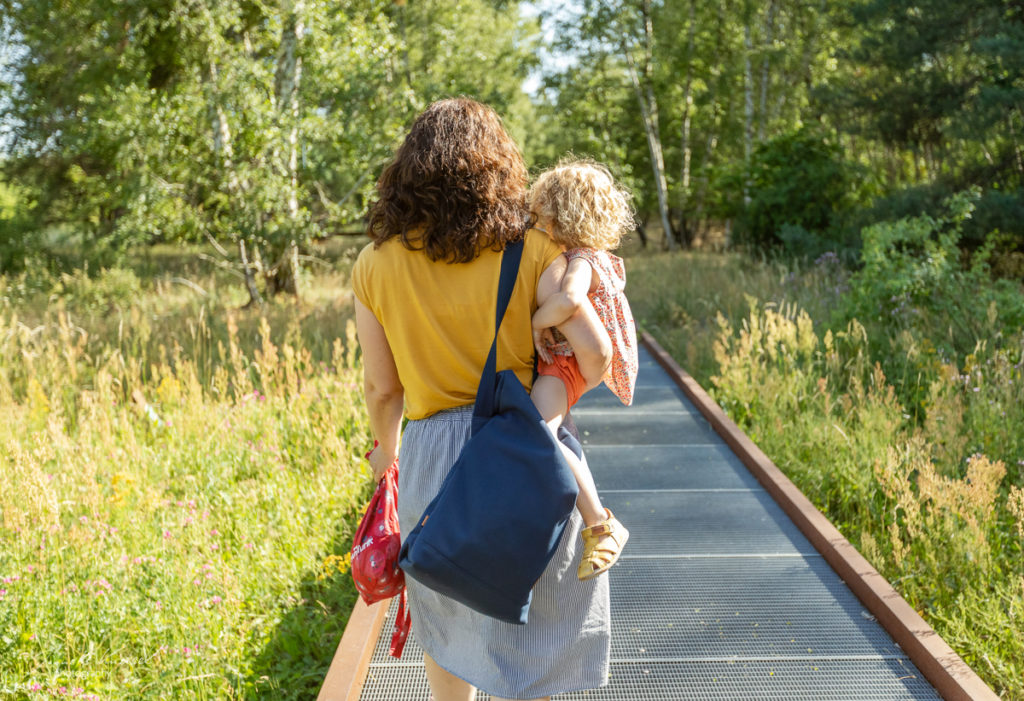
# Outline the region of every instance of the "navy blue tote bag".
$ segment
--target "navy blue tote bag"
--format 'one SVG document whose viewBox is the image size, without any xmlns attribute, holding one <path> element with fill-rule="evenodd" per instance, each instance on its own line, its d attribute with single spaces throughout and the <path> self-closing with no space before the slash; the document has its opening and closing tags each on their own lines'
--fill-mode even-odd
<svg viewBox="0 0 1024 701">
<path fill-rule="evenodd" d="M 480 381 L 472 419 L 471 436 L 439 490 L 403 543 L 399 563 L 407 576 L 479 612 L 510 623 L 526 624 L 533 586 L 555 553 L 575 504 L 578 489 L 571 469 L 526 391 L 512 370 L 496 371 L 496 337 L 514 288 L 524 242 L 507 245 L 502 256 L 494 339 Z"/>
</svg>

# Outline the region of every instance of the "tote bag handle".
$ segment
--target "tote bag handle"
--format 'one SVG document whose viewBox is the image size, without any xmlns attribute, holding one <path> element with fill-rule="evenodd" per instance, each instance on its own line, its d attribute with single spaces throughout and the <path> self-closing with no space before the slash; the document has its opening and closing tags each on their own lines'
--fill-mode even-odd
<svg viewBox="0 0 1024 701">
<path fill-rule="evenodd" d="M 494 402 L 496 375 L 496 357 L 498 333 L 514 289 L 524 247 L 524 237 L 515 242 L 507 245 L 503 250 L 500 270 L 496 309 L 495 335 L 482 373 L 474 407 L 472 427 L 473 435 L 495 412 Z"/>
</svg>

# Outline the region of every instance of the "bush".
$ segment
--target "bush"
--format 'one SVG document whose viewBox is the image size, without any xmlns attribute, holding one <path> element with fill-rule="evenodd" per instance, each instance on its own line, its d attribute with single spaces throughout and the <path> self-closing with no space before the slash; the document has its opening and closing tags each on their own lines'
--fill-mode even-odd
<svg viewBox="0 0 1024 701">
<path fill-rule="evenodd" d="M 86 270 L 79 270 L 61 275 L 52 292 L 52 297 L 63 300 L 67 305 L 83 311 L 102 311 L 108 309 L 121 309 L 126 308 L 139 298 L 141 291 L 141 282 L 132 270 L 122 268 L 102 269 L 97 276 L 91 277 Z"/>
<path fill-rule="evenodd" d="M 733 202 L 737 219 L 736 233 L 739 241 L 760 250 L 779 249 L 801 256 L 816 257 L 826 251 L 856 247 L 856 238 L 837 225 L 840 216 L 856 197 L 857 184 L 853 168 L 843 160 L 839 147 L 826 141 L 820 134 L 807 128 L 779 137 L 760 145 L 754 153 L 747 175 L 750 201 L 745 206 L 740 202 Z M 735 192 L 741 192 L 744 184 L 734 179 L 731 185 Z"/>
<path fill-rule="evenodd" d="M 964 222 L 970 218 L 979 195 L 977 190 L 953 195 L 944 202 L 945 213 L 935 217 L 926 214 L 873 225 L 863 231 L 862 269 L 852 275 L 844 312 L 847 319 L 857 318 L 887 327 L 890 332 L 908 328 L 917 331 L 921 337 L 938 339 L 950 354 L 961 357 L 970 352 L 985 328 L 995 326 L 1010 330 L 1024 327 L 1024 293 L 1018 285 L 1005 280 L 992 280 L 990 274 L 991 250 L 982 249 L 969 267 L 963 266 L 960 245 Z"/>
<path fill-rule="evenodd" d="M 1016 429 L 1024 419 L 1020 337 L 1011 340 L 1006 349 L 969 358 L 962 374 L 956 365 L 941 365 L 924 406 L 928 419 L 920 425 L 909 419 L 890 380 L 868 354 L 872 343 L 867 331 L 854 319 L 842 331 L 817 333 L 809 316 L 793 307 L 780 311 L 754 303 L 741 326 L 720 318 L 714 354 L 720 369 L 711 379 L 716 400 L 819 508 L 987 682 L 1006 698 L 1021 698 L 1024 649 L 1018 626 L 1024 611 L 1024 491 L 1020 485 L 1024 446 Z"/>
<path fill-rule="evenodd" d="M 962 236 L 959 243 L 962 247 L 973 251 L 983 246 L 993 231 L 1003 232 L 1004 242 L 999 252 L 1014 259 L 1024 254 L 1024 190 L 1008 191 L 988 189 L 977 195 L 971 217 L 960 222 Z M 850 213 L 847 224 L 849 228 L 859 230 L 879 223 L 919 217 L 927 213 L 943 210 L 944 203 L 957 192 L 946 183 L 935 182 L 906 188 L 875 199 L 870 206 Z M 1002 266 L 994 265 L 993 271 L 1003 277 L 1024 277 L 1024 263 L 1018 268 L 1011 267 L 1005 270 Z"/>
</svg>

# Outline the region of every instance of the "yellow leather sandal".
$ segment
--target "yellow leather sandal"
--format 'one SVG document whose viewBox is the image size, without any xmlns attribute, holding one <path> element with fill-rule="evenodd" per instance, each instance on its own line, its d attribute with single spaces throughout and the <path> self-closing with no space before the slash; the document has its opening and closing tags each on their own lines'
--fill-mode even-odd
<svg viewBox="0 0 1024 701">
<path fill-rule="evenodd" d="M 629 537 L 629 532 L 614 516 L 610 510 L 605 509 L 607 519 L 599 523 L 581 530 L 581 535 L 584 545 L 581 562 L 578 569 L 578 578 L 585 581 L 593 578 L 603 573 L 616 563 L 620 556 L 621 552 Z"/>
</svg>

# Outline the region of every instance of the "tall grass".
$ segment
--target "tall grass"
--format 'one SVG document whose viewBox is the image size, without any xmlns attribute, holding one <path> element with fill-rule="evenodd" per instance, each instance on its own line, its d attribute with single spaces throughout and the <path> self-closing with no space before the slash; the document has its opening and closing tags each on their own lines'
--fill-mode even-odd
<svg viewBox="0 0 1024 701">
<path fill-rule="evenodd" d="M 842 307 L 852 277 L 827 257 L 813 264 L 791 266 L 730 256 L 683 255 L 631 256 L 627 292 L 641 325 L 651 332 L 684 364 L 749 435 L 959 653 L 1005 699 L 1024 699 L 1024 433 L 1024 334 L 1006 329 L 996 312 L 971 320 L 976 331 L 973 351 L 939 350 L 948 337 L 941 323 L 934 328 L 843 320 Z"/>
<path fill-rule="evenodd" d="M 209 294 L 218 281 L 200 278 L 207 295 L 167 281 L 155 289 L 141 277 L 134 297 L 98 296 L 95 309 L 72 308 L 88 295 L 48 296 L 46 306 L 25 302 L 0 310 L 0 697 L 18 699 L 57 697 L 105 699 L 311 698 L 322 681 L 355 598 L 343 559 L 369 482 L 361 458 L 369 442 L 352 326 L 337 276 L 329 276 L 304 305 L 275 304 L 262 311 L 231 311 L 234 300 Z M 103 285 L 102 276 L 64 283 Z"/>
</svg>

